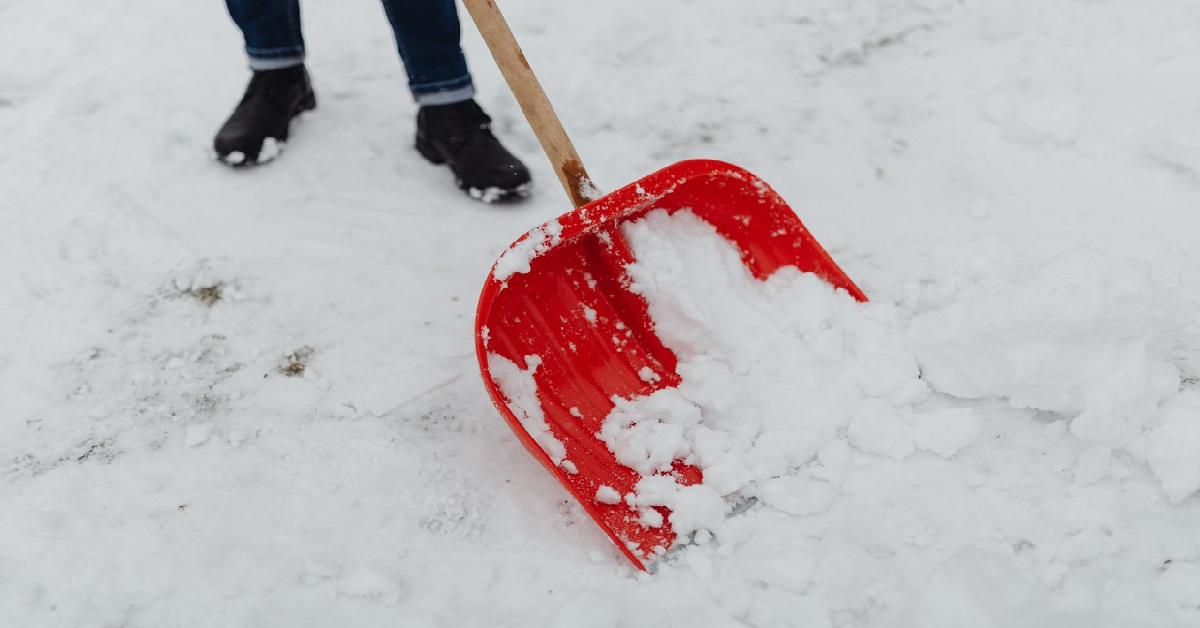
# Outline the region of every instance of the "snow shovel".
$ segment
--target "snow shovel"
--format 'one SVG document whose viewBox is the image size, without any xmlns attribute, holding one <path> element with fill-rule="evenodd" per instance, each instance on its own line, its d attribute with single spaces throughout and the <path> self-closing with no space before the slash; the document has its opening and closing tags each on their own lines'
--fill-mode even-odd
<svg viewBox="0 0 1200 628">
<path fill-rule="evenodd" d="M 626 499 L 643 476 L 620 463 L 597 435 L 616 398 L 628 399 L 680 384 L 675 355 L 658 339 L 645 299 L 631 291 L 626 268 L 635 258 L 621 233 L 621 225 L 656 209 L 689 211 L 709 223 L 739 250 L 743 261 L 754 276 L 763 280 L 784 265 L 815 274 L 863 302 L 867 299 L 815 240 L 780 196 L 758 177 L 737 166 L 714 160 L 689 160 L 673 164 L 598 199 L 595 188 L 494 0 L 463 0 L 576 209 L 524 234 L 499 257 L 484 285 L 476 314 L 476 349 L 483 381 L 494 403 L 525 447 L 560 481 L 633 564 L 644 571 L 678 541 L 667 508 L 655 507 L 661 517 L 648 517 Z M 670 474 L 683 486 L 703 482 L 702 470 L 677 459 Z"/>
</svg>

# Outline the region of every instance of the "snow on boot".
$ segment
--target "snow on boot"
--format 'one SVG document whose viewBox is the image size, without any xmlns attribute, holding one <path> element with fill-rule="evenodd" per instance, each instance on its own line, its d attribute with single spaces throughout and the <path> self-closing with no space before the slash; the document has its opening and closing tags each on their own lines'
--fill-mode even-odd
<svg viewBox="0 0 1200 628">
<path fill-rule="evenodd" d="M 473 99 L 447 105 L 424 106 L 419 109 L 417 119 L 416 149 L 433 164 L 447 164 L 454 173 L 458 186 L 472 197 L 487 203 L 524 198 L 530 195 L 530 173 L 522 162 L 503 147 L 491 131 L 490 118 Z"/>
<path fill-rule="evenodd" d="M 231 166 L 246 166 L 264 163 L 273 159 L 278 155 L 287 139 L 291 120 L 301 113 L 315 108 L 316 103 L 309 76 L 303 64 L 281 69 L 255 71 L 240 102 L 214 138 L 214 149 L 219 160 Z"/>
</svg>

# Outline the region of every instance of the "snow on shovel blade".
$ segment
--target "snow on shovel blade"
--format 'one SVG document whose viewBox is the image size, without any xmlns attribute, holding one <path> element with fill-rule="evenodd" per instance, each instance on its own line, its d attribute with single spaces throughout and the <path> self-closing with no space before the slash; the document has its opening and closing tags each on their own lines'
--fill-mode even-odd
<svg viewBox="0 0 1200 628">
<path fill-rule="evenodd" d="M 653 513 L 637 507 L 629 499 L 642 475 L 621 463 L 597 435 L 616 398 L 629 399 L 679 384 L 675 355 L 657 338 L 645 299 L 629 290 L 630 280 L 624 268 L 635 260 L 619 226 L 654 209 L 689 211 L 711 224 L 740 251 L 743 261 L 754 276 L 762 280 L 784 265 L 813 273 L 864 302 L 865 296 L 824 251 L 778 194 L 752 173 L 720 161 L 694 160 L 679 162 L 568 213 L 525 234 L 499 258 L 485 284 L 477 310 L 476 347 L 483 379 L 494 403 L 524 445 L 568 489 L 621 550 L 641 570 L 670 549 L 676 540 L 668 509 L 655 506 Z M 683 486 L 703 482 L 702 470 L 676 459 L 670 474 Z"/>
</svg>

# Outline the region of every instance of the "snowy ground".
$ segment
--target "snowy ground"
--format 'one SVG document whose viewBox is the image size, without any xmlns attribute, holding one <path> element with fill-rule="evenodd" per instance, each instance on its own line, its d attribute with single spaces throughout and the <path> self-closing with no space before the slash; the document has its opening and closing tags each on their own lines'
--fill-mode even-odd
<svg viewBox="0 0 1200 628">
<path fill-rule="evenodd" d="M 795 381 L 831 381 L 820 417 L 786 403 L 787 376 L 729 383 L 764 406 L 793 412 L 796 426 L 824 426 L 803 460 L 753 486 L 760 505 L 719 525 L 711 541 L 674 554 L 652 575 L 638 574 L 510 433 L 479 382 L 472 339 L 475 298 L 493 260 L 520 234 L 568 209 L 561 191 L 478 37 L 468 28 L 464 44 L 496 130 L 533 168 L 540 190 L 525 204 L 488 208 L 458 194 L 448 172 L 426 164 L 410 146 L 414 113 L 380 6 L 312 0 L 303 3 L 319 109 L 299 121 L 283 157 L 260 170 L 232 172 L 210 159 L 210 140 L 246 81 L 238 36 L 218 2 L 0 0 L 0 616 L 3 626 L 125 628 L 176 626 L 911 626 L 1200 626 L 1200 110 L 1200 7 L 1186 0 L 821 0 L 574 3 L 510 0 L 501 5 L 597 183 L 610 190 L 683 158 L 719 158 L 742 166 L 771 183 L 873 302 L 865 307 L 830 301 L 814 334 L 819 359 L 792 362 Z M 732 348 L 773 337 L 713 327 Z M 780 302 L 805 330 L 813 312 Z"/>
</svg>

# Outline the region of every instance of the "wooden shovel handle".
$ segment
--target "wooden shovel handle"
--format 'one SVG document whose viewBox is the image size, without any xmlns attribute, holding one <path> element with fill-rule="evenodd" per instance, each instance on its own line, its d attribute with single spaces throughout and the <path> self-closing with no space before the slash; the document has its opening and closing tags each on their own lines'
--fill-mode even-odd
<svg viewBox="0 0 1200 628">
<path fill-rule="evenodd" d="M 588 176 L 580 159 L 544 91 L 531 69 L 503 15 L 493 0 L 462 0 L 466 7 L 551 163 L 564 189 L 576 208 L 588 203 L 596 193 L 596 188 Z"/>
</svg>

